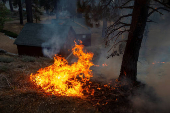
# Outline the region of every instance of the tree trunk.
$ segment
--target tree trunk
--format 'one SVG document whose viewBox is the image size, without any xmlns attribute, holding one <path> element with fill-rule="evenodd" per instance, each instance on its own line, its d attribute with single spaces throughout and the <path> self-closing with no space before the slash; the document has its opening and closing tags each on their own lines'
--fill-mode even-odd
<svg viewBox="0 0 170 113">
<path fill-rule="evenodd" d="M 56 11 L 56 19 L 58 19 L 58 0 L 55 0 L 55 6 L 54 7 Z"/>
<path fill-rule="evenodd" d="M 105 37 L 106 35 L 107 23 L 106 17 L 105 19 L 104 17 L 103 22 L 102 35 L 102 37 Z"/>
<path fill-rule="evenodd" d="M 46 9 L 46 14 L 49 15 L 49 11 L 50 10 Z"/>
<path fill-rule="evenodd" d="M 20 19 L 20 24 L 23 24 L 23 20 L 22 7 L 21 0 L 18 0 L 19 11 Z"/>
<path fill-rule="evenodd" d="M 105 37 L 106 36 L 107 24 L 107 19 L 103 17 L 103 24 L 102 33 L 102 37 Z M 106 1 L 104 1 L 104 5 L 106 5 Z M 103 16 L 104 16 L 104 15 L 103 14 Z"/>
<path fill-rule="evenodd" d="M 11 12 L 13 12 L 13 9 L 12 0 L 9 0 L 9 4 Z"/>
<path fill-rule="evenodd" d="M 6 0 L 2 0 L 3 3 L 6 4 Z"/>
<path fill-rule="evenodd" d="M 139 52 L 141 45 L 143 37 L 143 35 L 147 20 L 148 16 L 148 6 L 150 2 L 150 0 L 135 0 L 134 5 L 132 16 L 132 19 L 130 28 L 130 32 L 129 33 L 127 42 L 124 54 L 119 77 L 119 80 L 124 80 L 124 79 L 129 81 L 133 84 L 135 81 L 136 83 L 137 75 L 137 64 L 139 53 Z"/>
<path fill-rule="evenodd" d="M 33 23 L 32 9 L 32 0 L 25 0 L 26 4 L 26 8 L 27 16 L 27 22 L 29 23 Z"/>
<path fill-rule="evenodd" d="M 77 18 L 82 18 L 82 13 L 78 12 L 77 11 L 77 16 L 76 14 Z M 80 3 L 82 6 L 82 0 L 77 0 L 77 3 Z"/>
</svg>

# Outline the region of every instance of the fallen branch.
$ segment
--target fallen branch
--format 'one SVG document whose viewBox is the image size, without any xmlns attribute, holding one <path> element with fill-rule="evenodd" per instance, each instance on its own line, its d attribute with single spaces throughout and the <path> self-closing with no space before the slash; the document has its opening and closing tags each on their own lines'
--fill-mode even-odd
<svg viewBox="0 0 170 113">
<path fill-rule="evenodd" d="M 6 80 L 9 87 L 11 87 L 11 83 L 9 81 L 4 75 L 0 75 L 0 77 L 4 77 Z"/>
</svg>

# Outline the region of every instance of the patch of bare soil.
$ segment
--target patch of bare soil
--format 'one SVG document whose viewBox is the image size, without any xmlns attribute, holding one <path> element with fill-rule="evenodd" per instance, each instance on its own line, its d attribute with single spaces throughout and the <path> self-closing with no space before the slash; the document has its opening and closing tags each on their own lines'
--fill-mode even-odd
<svg viewBox="0 0 170 113">
<path fill-rule="evenodd" d="M 13 44 L 15 40 L 10 39 L 9 37 L 0 32 L 0 49 L 2 49 L 9 52 L 16 54 L 18 53 L 17 46 Z"/>
</svg>

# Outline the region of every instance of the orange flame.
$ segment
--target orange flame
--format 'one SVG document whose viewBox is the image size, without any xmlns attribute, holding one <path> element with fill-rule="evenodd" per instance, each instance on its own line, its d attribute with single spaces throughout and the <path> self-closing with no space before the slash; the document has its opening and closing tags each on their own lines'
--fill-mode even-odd
<svg viewBox="0 0 170 113">
<path fill-rule="evenodd" d="M 90 70 L 90 67 L 94 65 L 92 61 L 91 61 L 93 57 L 93 53 L 89 52 L 84 52 L 83 50 L 84 46 L 82 45 L 82 41 L 80 41 L 80 45 L 78 45 L 75 41 L 75 47 L 73 48 L 72 49 L 73 54 L 77 57 L 78 57 L 78 61 L 73 63 L 74 64 L 68 65 L 68 64 L 67 60 L 64 58 L 56 55 L 54 58 L 54 64 L 51 65 L 45 68 L 39 70 L 38 73 L 34 74 L 31 74 L 30 77 L 31 81 L 44 90 L 45 92 L 50 93 L 55 95 L 66 96 L 77 96 L 82 97 L 83 95 L 82 91 L 88 89 L 83 89 L 82 86 L 86 84 L 87 81 L 89 81 L 90 77 L 93 77 L 92 70 Z"/>
<path fill-rule="evenodd" d="M 105 63 L 103 64 L 101 65 L 103 66 L 109 66 Z"/>
<path fill-rule="evenodd" d="M 163 63 L 163 64 L 168 62 L 154 62 L 151 64 L 154 64 Z"/>
</svg>

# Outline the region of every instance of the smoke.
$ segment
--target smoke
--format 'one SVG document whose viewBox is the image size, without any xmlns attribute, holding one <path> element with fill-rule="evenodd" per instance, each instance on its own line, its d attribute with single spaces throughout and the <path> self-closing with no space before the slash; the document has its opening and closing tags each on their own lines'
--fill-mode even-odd
<svg viewBox="0 0 170 113">
<path fill-rule="evenodd" d="M 65 41 L 64 34 L 69 34 L 66 31 L 68 30 L 64 30 L 64 27 L 56 26 L 55 26 L 51 24 L 46 24 L 48 25 L 43 25 L 42 29 L 39 30 L 39 34 L 43 35 L 40 37 L 44 37 L 43 40 L 43 42 L 41 46 L 42 48 L 43 55 L 50 58 L 53 58 L 54 55 L 59 53 Z"/>
<path fill-rule="evenodd" d="M 166 63 L 161 65 L 154 64 L 156 65 L 149 65 L 147 69 L 147 73 L 146 76 L 143 76 L 139 74 L 138 76 L 142 76 L 142 77 L 138 77 L 139 81 L 142 78 L 142 82 L 146 84 L 146 86 L 144 89 L 140 89 L 136 92 L 136 96 L 132 97 L 131 98 L 132 101 L 135 109 L 137 109 L 139 113 L 147 112 L 162 113 L 169 113 L 170 111 L 169 105 L 170 103 L 170 89 L 169 87 L 170 83 L 170 79 L 168 70 L 170 65 L 170 63 Z"/>
<path fill-rule="evenodd" d="M 63 18 L 68 18 L 72 15 L 67 11 L 63 11 L 58 13 L 58 17 Z"/>
<path fill-rule="evenodd" d="M 60 52 L 61 44 L 58 42 L 61 42 L 60 37 L 54 36 L 52 36 L 52 38 L 46 42 L 45 42 L 41 45 L 44 47 L 42 51 L 44 56 L 51 58 L 53 58 L 54 55 L 59 53 Z M 46 47 L 46 45 L 50 45 L 50 47 Z"/>
<path fill-rule="evenodd" d="M 148 29 L 149 31 L 145 42 L 144 40 L 141 48 L 138 65 L 138 70 L 137 79 L 143 83 L 146 84 L 146 87 L 135 92 L 135 96 L 130 97 L 130 98 L 133 103 L 133 105 L 137 112 L 135 113 L 147 113 L 145 112 L 154 113 L 169 113 L 170 111 L 169 104 L 170 106 L 170 78 L 169 74 L 170 60 L 169 55 L 170 57 L 170 33 L 169 31 L 170 27 L 170 23 L 169 21 L 170 15 L 164 12 L 163 11 L 164 15 L 162 16 L 161 17 L 158 13 L 151 18 L 158 23 L 156 23 L 148 24 Z M 108 48 L 106 48 L 102 47 L 95 50 L 98 51 L 98 52 L 96 57 L 97 61 L 94 61 L 95 65 L 99 65 L 99 67 L 93 67 L 94 77 L 96 78 L 100 78 L 100 77 L 104 78 L 104 80 L 108 81 L 111 79 L 115 79 L 119 77 L 122 60 L 123 55 L 111 57 L 107 60 L 108 52 Z M 52 38 L 48 41 L 43 43 L 42 46 L 50 45 L 52 49 L 46 48 L 43 49 L 43 53 L 45 56 L 52 57 L 53 55 L 58 53 L 62 45 L 63 40 L 61 40 L 60 36 L 53 35 L 51 36 Z M 166 63 L 161 63 L 151 64 L 154 62 L 164 62 Z M 102 66 L 102 64 L 106 64 L 108 66 Z M 44 33 L 44 30 L 41 30 L 42 34 Z M 67 13 L 62 14 L 67 16 Z M 115 50 L 117 49 L 116 47 Z"/>
<path fill-rule="evenodd" d="M 120 69 L 122 61 L 122 57 L 123 57 L 122 55 L 118 56 L 114 56 L 114 57 L 107 58 L 109 54 L 108 52 L 108 48 L 100 47 L 101 48 L 97 48 L 96 51 L 98 51 L 98 53 L 94 52 L 94 59 L 98 59 L 94 62 L 95 65 L 99 65 L 97 67 L 93 67 L 94 78 L 100 81 L 107 82 L 107 83 L 112 79 L 117 79 L 119 75 L 120 71 Z M 114 50 L 117 50 L 117 48 L 114 48 Z"/>
<path fill-rule="evenodd" d="M 170 23 L 169 21 L 170 15 L 163 11 L 164 15 L 163 16 L 157 15 L 157 14 L 152 17 L 158 23 L 154 23 L 147 25 L 149 26 L 149 30 L 146 42 L 143 42 L 143 45 L 140 52 L 140 58 L 138 64 L 138 73 L 137 77 L 139 81 L 146 84 L 146 88 L 145 89 L 141 89 L 137 91 L 137 95 L 131 98 L 135 109 L 136 108 L 138 112 L 139 113 L 147 112 L 152 113 L 169 113 L 170 111 L 169 104 L 170 106 L 170 87 L 169 89 L 170 83 L 170 77 L 169 73 L 170 61 L 169 54 L 170 56 L 170 33 L 169 31 L 170 27 Z M 166 63 L 161 63 L 161 62 L 165 62 Z M 155 64 L 151 63 L 155 62 Z"/>
<path fill-rule="evenodd" d="M 149 32 L 144 32 L 147 34 L 143 41 L 140 52 L 138 63 L 138 67 L 137 80 L 145 84 L 146 84 L 144 88 L 138 89 L 138 91 L 136 91 L 134 96 L 128 98 L 132 99 L 131 100 L 135 109 L 135 113 L 169 113 L 170 111 L 169 104 L 170 106 L 170 77 L 169 73 L 170 61 L 170 31 L 169 33 L 170 26 L 170 22 L 169 20 L 170 16 L 167 12 L 162 12 L 164 13 L 163 17 L 158 14 L 153 15 L 152 19 L 158 23 L 151 23 L 147 25 L 148 29 Z M 101 66 L 100 67 L 96 67 L 96 72 L 94 75 L 94 77 L 98 76 L 102 76 L 107 81 L 118 78 L 120 71 L 122 60 L 123 55 L 111 57 L 107 60 L 108 52 L 107 54 L 108 48 L 101 49 L 100 47 L 100 53 L 98 56 L 98 60 L 97 64 Z M 105 62 L 108 66 L 102 66 Z M 154 62 L 158 62 L 160 63 L 151 64 Z M 161 62 L 165 62 L 166 63 L 161 63 Z M 116 47 L 115 50 L 117 49 Z"/>
</svg>

